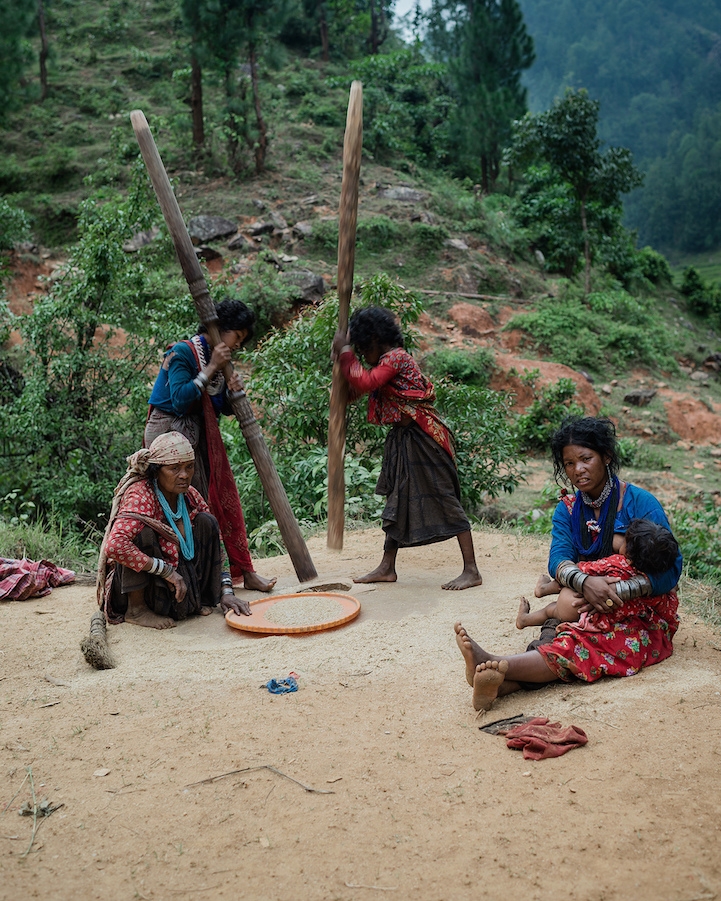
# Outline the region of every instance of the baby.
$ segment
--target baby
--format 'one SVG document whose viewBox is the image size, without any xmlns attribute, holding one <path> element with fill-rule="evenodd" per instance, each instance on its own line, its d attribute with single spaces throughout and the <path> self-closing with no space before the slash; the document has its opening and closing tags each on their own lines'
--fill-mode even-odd
<svg viewBox="0 0 721 901">
<path fill-rule="evenodd" d="M 620 579 L 628 578 L 629 565 L 638 573 L 652 575 L 666 571 L 678 555 L 678 544 L 669 530 L 649 520 L 635 519 L 630 522 L 625 534 L 616 533 L 612 546 L 617 553 L 602 560 L 579 562 L 578 567 L 582 572 Z M 536 597 L 558 594 L 558 600 L 550 603 L 539 610 L 530 613 L 530 605 L 526 597 L 521 598 L 516 624 L 518 629 L 534 626 L 541 626 L 549 619 L 554 618 L 564 622 L 579 622 L 580 614 L 577 605 L 579 597 L 572 589 L 563 587 L 554 579 L 542 575 L 535 589 Z"/>
</svg>

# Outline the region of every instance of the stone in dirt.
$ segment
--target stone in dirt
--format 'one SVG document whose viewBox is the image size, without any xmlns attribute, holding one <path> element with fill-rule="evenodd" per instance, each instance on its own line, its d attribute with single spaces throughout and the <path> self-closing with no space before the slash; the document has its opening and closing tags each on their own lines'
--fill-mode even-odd
<svg viewBox="0 0 721 901">
<path fill-rule="evenodd" d="M 247 239 L 246 237 L 239 233 L 228 242 L 227 246 L 229 250 L 245 252 L 254 252 L 259 250 L 259 245 Z"/>
<path fill-rule="evenodd" d="M 281 278 L 286 282 L 297 287 L 300 293 L 300 302 L 305 303 L 313 303 L 321 299 L 326 290 L 324 281 L 322 277 L 308 270 L 299 269 L 301 270 L 290 270 L 281 274 Z"/>
<path fill-rule="evenodd" d="M 123 250 L 127 253 L 137 252 L 143 247 L 149 244 L 159 235 L 160 231 L 159 227 L 154 226 L 149 229 L 141 232 L 135 233 L 131 239 L 123 244 Z"/>
<path fill-rule="evenodd" d="M 237 230 L 237 224 L 220 216 L 206 215 L 201 215 L 196 217 L 191 218 L 188 224 L 188 231 L 190 235 L 192 243 L 195 245 L 205 244 L 210 241 L 217 240 L 233 235 Z"/>
<path fill-rule="evenodd" d="M 624 397 L 624 401 L 635 406 L 645 406 L 649 404 L 657 392 L 656 389 L 634 389 L 626 394 Z"/>
<path fill-rule="evenodd" d="M 385 199 L 406 202 L 419 203 L 426 200 L 427 194 L 407 186 L 398 186 L 394 187 L 383 188 L 379 189 L 378 194 Z"/>
</svg>

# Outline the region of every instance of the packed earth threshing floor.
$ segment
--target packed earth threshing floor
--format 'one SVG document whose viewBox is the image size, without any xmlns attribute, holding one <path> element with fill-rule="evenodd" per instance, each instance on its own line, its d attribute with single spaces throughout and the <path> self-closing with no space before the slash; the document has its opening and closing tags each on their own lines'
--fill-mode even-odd
<svg viewBox="0 0 721 901">
<path fill-rule="evenodd" d="M 441 591 L 440 584 L 461 571 L 456 542 L 399 552 L 399 583 L 358 592 L 362 615 L 343 629 L 306 636 L 249 638 L 227 626 L 218 611 L 163 633 L 121 624 L 108 630 L 118 668 L 98 673 L 84 663 L 79 647 L 94 608 L 93 586 L 70 586 L 38 600 L 0 605 L 0 899 L 262 899 L 266 901 L 365 901 L 381 897 L 427 900 L 578 897 L 588 901 L 710 901 L 721 894 L 721 679 L 721 635 L 683 611 L 673 658 L 632 678 L 555 686 L 502 699 L 489 714 L 475 714 L 452 627 L 458 619 L 491 651 L 518 652 L 534 636 L 514 629 L 519 594 L 530 595 L 546 560 L 546 541 L 485 530 L 474 535 L 484 586 L 458 593 Z M 585 729 L 589 744 L 560 758 L 533 762 L 477 726 L 523 712 Z M 328 552 L 322 537 L 308 545 L 320 576 L 350 576 L 372 570 L 381 555 L 382 534 L 369 531 L 348 533 L 342 553 Z M 278 591 L 298 585 L 287 557 L 261 561 L 259 571 L 280 576 Z M 37 798 L 60 808 L 35 824 L 17 811 L 32 800 L 31 784 Z M 293 671 L 300 677 L 297 693 L 274 697 L 261 685 Z"/>
</svg>

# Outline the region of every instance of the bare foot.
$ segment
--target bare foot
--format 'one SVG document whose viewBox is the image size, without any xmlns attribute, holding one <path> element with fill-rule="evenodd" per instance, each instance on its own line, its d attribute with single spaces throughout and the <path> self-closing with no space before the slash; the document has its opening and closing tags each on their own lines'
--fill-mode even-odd
<svg viewBox="0 0 721 901">
<path fill-rule="evenodd" d="M 486 661 L 490 656 L 474 641 L 470 637 L 461 623 L 456 623 L 454 627 L 457 644 L 464 658 L 466 665 L 466 678 L 469 685 L 473 686 L 476 669 L 479 663 Z"/>
<path fill-rule="evenodd" d="M 124 617 L 124 621 L 127 623 L 144 627 L 162 630 L 167 629 L 174 628 L 176 624 L 172 618 L 159 616 L 146 608 L 145 609 L 129 608 Z"/>
<path fill-rule="evenodd" d="M 518 615 L 516 621 L 516 628 L 520 630 L 526 628 L 526 618 L 530 612 L 530 603 L 523 595 L 520 599 Z"/>
<path fill-rule="evenodd" d="M 371 572 L 363 576 L 353 578 L 353 582 L 359 584 L 381 582 L 386 582 L 391 583 L 397 581 L 397 575 L 394 569 L 387 569 L 381 565 Z"/>
<path fill-rule="evenodd" d="M 210 615 L 212 612 L 212 607 L 205 606 L 201 606 L 201 607 L 199 611 L 199 615 L 204 616 Z"/>
<path fill-rule="evenodd" d="M 259 575 L 257 572 L 244 572 L 244 589 L 265 592 L 270 592 L 276 583 L 278 578 L 267 579 Z"/>
<path fill-rule="evenodd" d="M 548 588 L 559 584 L 547 574 L 544 573 L 540 575 L 534 590 L 534 595 L 539 598 L 547 596 L 551 594 L 558 593 Z"/>
<path fill-rule="evenodd" d="M 482 584 L 482 577 L 476 566 L 474 565 L 464 569 L 460 576 L 453 580 L 442 585 L 442 589 L 449 590 L 462 590 Z"/>
<path fill-rule="evenodd" d="M 480 663 L 476 668 L 473 681 L 473 706 L 476 711 L 489 710 L 497 697 L 509 665 L 507 660 L 495 661 Z"/>
</svg>

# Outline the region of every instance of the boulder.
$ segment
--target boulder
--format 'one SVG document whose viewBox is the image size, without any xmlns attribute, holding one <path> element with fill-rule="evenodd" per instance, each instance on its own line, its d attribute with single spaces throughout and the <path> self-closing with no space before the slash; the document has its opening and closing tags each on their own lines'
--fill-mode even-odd
<svg viewBox="0 0 721 901">
<path fill-rule="evenodd" d="M 219 216 L 203 215 L 191 218 L 188 224 L 188 229 L 192 242 L 196 246 L 227 237 L 234 234 L 237 230 L 237 224 Z"/>
<path fill-rule="evenodd" d="M 207 262 L 221 258 L 223 257 L 218 251 L 206 245 L 200 245 L 195 247 L 195 252 L 197 257 Z"/>
<path fill-rule="evenodd" d="M 127 253 L 131 253 L 139 251 L 143 247 L 149 245 L 160 233 L 159 227 L 154 226 L 151 228 L 141 232 L 135 233 L 131 239 L 123 244 L 123 250 Z"/>
<path fill-rule="evenodd" d="M 436 224 L 436 220 L 432 213 L 426 210 L 421 210 L 411 214 L 410 219 L 413 222 L 418 222 L 431 226 Z"/>
<path fill-rule="evenodd" d="M 313 232 L 313 226 L 310 220 L 302 220 L 295 223 L 292 229 L 293 233 L 300 238 L 306 238 L 311 236 Z"/>
<path fill-rule="evenodd" d="M 427 199 L 427 194 L 407 186 L 395 186 L 397 187 L 379 188 L 378 195 L 388 200 L 398 201 L 403 202 L 420 203 Z"/>
<path fill-rule="evenodd" d="M 469 250 L 469 246 L 461 239 L 450 238 L 444 241 L 444 246 L 457 250 L 461 251 L 465 251 Z"/>
<path fill-rule="evenodd" d="M 229 250 L 244 252 L 256 252 L 259 250 L 259 246 L 254 242 L 247 239 L 246 237 L 239 233 L 228 242 L 227 246 Z"/>
<path fill-rule="evenodd" d="M 624 397 L 624 401 L 635 406 L 644 406 L 649 404 L 657 392 L 656 389 L 634 389 L 626 394 Z"/>
<path fill-rule="evenodd" d="M 270 213 L 269 218 L 270 220 L 277 229 L 284 230 L 288 228 L 288 221 L 279 213 L 275 211 Z"/>
<path fill-rule="evenodd" d="M 321 276 L 315 274 L 309 270 L 301 269 L 291 270 L 281 273 L 281 278 L 287 283 L 296 286 L 299 290 L 301 303 L 313 303 L 319 301 L 325 292 L 325 284 Z"/>
<path fill-rule="evenodd" d="M 276 226 L 270 221 L 258 221 L 248 228 L 254 237 L 256 237 L 265 234 L 270 234 L 275 230 Z"/>
</svg>

